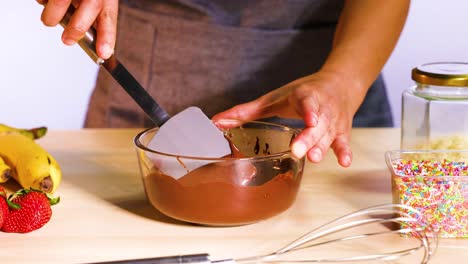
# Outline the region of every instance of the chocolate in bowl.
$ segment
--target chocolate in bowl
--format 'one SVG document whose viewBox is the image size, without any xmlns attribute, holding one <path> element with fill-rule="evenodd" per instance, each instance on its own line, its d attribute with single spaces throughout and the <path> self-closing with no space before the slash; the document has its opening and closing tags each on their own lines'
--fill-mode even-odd
<svg viewBox="0 0 468 264">
<path fill-rule="evenodd" d="M 140 169 L 147 198 L 154 207 L 164 214 L 173 218 L 192 223 L 217 226 L 243 225 L 267 219 L 287 210 L 294 202 L 300 185 L 304 164 L 304 159 L 298 159 L 293 156 L 289 147 L 290 142 L 299 131 L 283 126 L 261 122 L 248 122 L 239 127 L 229 129 L 226 134 L 227 138 L 240 150 L 241 156 L 206 159 L 199 157 L 186 157 L 162 153 L 147 148 L 148 143 L 152 137 L 157 132 L 157 128 L 146 130 L 137 135 L 135 142 L 137 149 Z M 172 162 L 177 166 L 182 166 L 191 161 L 198 162 L 203 161 L 207 164 L 190 171 L 178 179 L 163 172 L 158 165 L 161 159 Z"/>
</svg>

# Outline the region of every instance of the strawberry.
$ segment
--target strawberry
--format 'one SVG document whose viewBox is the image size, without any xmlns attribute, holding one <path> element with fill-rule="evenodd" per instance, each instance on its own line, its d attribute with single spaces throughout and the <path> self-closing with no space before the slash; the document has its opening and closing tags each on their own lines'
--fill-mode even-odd
<svg viewBox="0 0 468 264">
<path fill-rule="evenodd" d="M 23 233 L 27 233 L 38 229 L 45 225 L 50 220 L 52 213 L 51 206 L 59 202 L 60 198 L 53 198 L 41 191 L 33 189 L 22 189 L 9 197 L 9 202 L 10 208 L 9 215 L 2 228 L 2 230 L 6 232 Z"/>
<path fill-rule="evenodd" d="M 1 185 L 0 187 L 0 229 L 1 229 L 8 216 L 9 212 L 9 207 L 6 198 L 6 193 L 3 187 Z"/>
</svg>

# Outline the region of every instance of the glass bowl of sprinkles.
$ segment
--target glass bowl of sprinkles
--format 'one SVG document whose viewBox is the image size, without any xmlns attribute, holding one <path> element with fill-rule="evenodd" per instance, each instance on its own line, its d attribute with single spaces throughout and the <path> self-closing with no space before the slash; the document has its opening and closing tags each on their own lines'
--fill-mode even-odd
<svg viewBox="0 0 468 264">
<path fill-rule="evenodd" d="M 421 212 L 424 216 L 424 220 L 429 227 L 440 237 L 445 238 L 468 238 L 468 150 L 394 150 L 386 152 L 385 157 L 387 165 L 391 173 L 393 202 L 399 204 L 409 206 Z"/>
</svg>

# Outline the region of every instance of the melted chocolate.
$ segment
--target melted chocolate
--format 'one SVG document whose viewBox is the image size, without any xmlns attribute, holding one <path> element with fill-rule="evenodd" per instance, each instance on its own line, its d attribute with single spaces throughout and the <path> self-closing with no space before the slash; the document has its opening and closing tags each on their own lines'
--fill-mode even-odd
<svg viewBox="0 0 468 264">
<path fill-rule="evenodd" d="M 193 170 L 178 180 L 155 169 L 152 173 L 144 177 L 146 193 L 153 206 L 168 216 L 184 221 L 208 225 L 238 225 L 251 223 L 277 215 L 290 207 L 294 201 L 299 187 L 301 173 L 295 173 L 296 168 L 292 159 L 265 161 L 256 166 L 248 160 L 230 160 L 211 163 Z M 231 153 L 230 157 L 243 158 L 244 156 L 234 144 L 230 141 Z M 268 181 L 264 182 L 258 174 L 267 174 Z"/>
<path fill-rule="evenodd" d="M 210 164 L 193 171 L 178 180 L 166 175 L 156 172 L 144 177 L 147 195 L 152 204 L 163 213 L 171 217 L 184 221 L 209 225 L 235 225 L 246 224 L 269 218 L 282 212 L 291 206 L 295 199 L 299 186 L 300 180 L 294 176 L 292 170 L 277 175 L 269 181 L 261 185 L 255 186 L 240 185 L 237 180 L 239 176 L 233 167 L 214 164 Z M 242 178 L 249 174 L 243 173 Z"/>
</svg>

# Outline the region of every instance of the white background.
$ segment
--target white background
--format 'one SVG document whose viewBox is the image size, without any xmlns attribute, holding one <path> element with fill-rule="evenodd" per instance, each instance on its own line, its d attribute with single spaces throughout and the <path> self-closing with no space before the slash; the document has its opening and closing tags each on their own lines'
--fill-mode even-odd
<svg viewBox="0 0 468 264">
<path fill-rule="evenodd" d="M 3 1 L 0 11 L 0 22 L 2 35 L 0 41 L 0 122 L 19 127 L 29 127 L 45 125 L 52 129 L 76 129 L 82 127 L 88 100 L 96 77 L 97 67 L 78 46 L 66 47 L 60 41 L 61 27 L 47 28 L 40 21 L 41 7 L 33 0 L 20 1 Z M 422 63 L 438 61 L 461 61 L 468 62 L 468 0 L 412 0 L 409 18 L 396 48 L 384 69 L 384 77 L 386 81 L 397 127 L 400 125 L 400 97 L 403 90 L 412 84 L 410 73 L 412 68 Z"/>
</svg>

